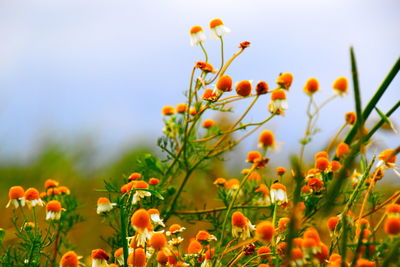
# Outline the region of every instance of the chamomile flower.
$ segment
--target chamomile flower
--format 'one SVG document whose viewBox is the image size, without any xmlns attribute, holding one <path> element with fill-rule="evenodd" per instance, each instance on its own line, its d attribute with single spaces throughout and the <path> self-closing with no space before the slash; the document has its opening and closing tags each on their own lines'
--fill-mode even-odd
<svg viewBox="0 0 400 267">
<path fill-rule="evenodd" d="M 212 38 L 215 39 L 221 38 L 224 35 L 231 32 L 231 30 L 227 27 L 226 27 L 221 19 L 216 18 L 216 19 L 211 20 L 209 26 L 210 24 L 211 34 Z"/>
<path fill-rule="evenodd" d="M 46 220 L 51 220 L 49 221 L 56 220 L 60 220 L 62 211 L 63 209 L 61 203 L 57 200 L 52 200 L 48 202 L 46 206 Z"/>
<path fill-rule="evenodd" d="M 206 36 L 202 27 L 200 26 L 193 26 L 190 30 L 190 40 L 191 46 L 194 46 L 202 43 L 206 41 Z"/>
<path fill-rule="evenodd" d="M 260 184 L 258 188 L 254 191 L 257 192 L 261 192 L 263 196 L 259 199 L 258 204 L 262 205 L 266 205 L 267 206 L 271 205 L 271 201 L 270 192 L 268 188 L 265 184 Z"/>
<path fill-rule="evenodd" d="M 293 81 L 293 75 L 291 73 L 288 72 L 280 74 L 276 81 L 276 82 L 281 89 L 289 90 L 290 87 Z"/>
<path fill-rule="evenodd" d="M 105 197 L 100 197 L 97 202 L 97 214 L 101 214 L 106 213 L 112 210 L 115 205 L 116 207 L 116 204 L 115 203 L 111 203 L 109 199 Z"/>
<path fill-rule="evenodd" d="M 123 265 L 124 263 L 124 257 L 123 248 L 118 248 L 114 253 L 114 257 L 118 263 L 119 265 Z"/>
<path fill-rule="evenodd" d="M 284 90 L 282 89 L 276 89 L 278 90 L 274 90 L 271 94 L 271 100 L 268 107 L 269 111 L 273 114 L 280 115 L 284 115 L 286 109 L 287 110 L 288 109 L 288 105 L 286 99 L 286 94 Z"/>
<path fill-rule="evenodd" d="M 320 90 L 319 86 L 319 82 L 318 81 L 316 78 L 311 78 L 307 80 L 305 85 L 303 89 L 307 95 L 311 96 L 312 95 L 316 92 Z"/>
<path fill-rule="evenodd" d="M 67 251 L 61 258 L 60 263 L 60 267 L 77 267 L 82 264 L 78 261 L 83 257 L 77 255 L 74 251 Z"/>
<path fill-rule="evenodd" d="M 109 259 L 109 255 L 102 249 L 95 249 L 94 251 L 93 249 L 91 254 L 92 260 L 92 267 L 101 267 L 109 265 L 107 263 L 107 262 Z"/>
<path fill-rule="evenodd" d="M 250 220 L 240 212 L 238 211 L 237 211 L 233 213 L 232 218 L 232 236 L 235 238 L 239 238 L 243 240 L 245 240 L 251 237 L 251 231 L 255 231 L 255 226 L 251 224 Z"/>
<path fill-rule="evenodd" d="M 146 241 L 150 239 L 152 232 L 152 227 L 151 223 L 150 214 L 144 209 L 140 209 L 135 211 L 131 218 L 131 224 L 135 230 L 136 232 L 135 236 L 134 238 L 137 244 L 137 246 L 141 246 L 145 247 Z"/>
<path fill-rule="evenodd" d="M 338 95 L 342 96 L 348 92 L 348 81 L 346 77 L 338 77 L 334 82 L 332 86 L 334 90 L 335 90 Z"/>
<path fill-rule="evenodd" d="M 250 80 L 242 80 L 244 81 L 237 82 L 235 88 L 237 94 L 242 97 L 246 97 L 250 95 L 251 95 L 252 87 L 252 81 Z"/>
<path fill-rule="evenodd" d="M 163 221 L 160 217 L 160 211 L 159 213 L 158 209 L 149 209 L 148 212 L 150 214 L 151 220 L 154 224 L 160 225 L 164 227 L 165 227 L 165 225 Z"/>
<path fill-rule="evenodd" d="M 270 191 L 271 197 L 271 201 L 272 203 L 276 203 L 279 205 L 284 204 L 288 202 L 288 199 L 285 186 L 279 183 L 275 183 L 271 185 Z"/>
<path fill-rule="evenodd" d="M 190 242 L 187 250 L 187 254 L 192 255 L 196 255 L 200 254 L 200 253 L 202 249 L 202 244 L 197 240 L 193 238 Z"/>
<path fill-rule="evenodd" d="M 258 237 L 259 238 L 264 241 L 266 242 L 270 242 L 272 239 L 275 233 L 275 231 L 274 227 L 270 221 L 263 221 L 256 225 L 256 233 Z"/>
<path fill-rule="evenodd" d="M 137 190 L 134 194 L 132 198 L 132 203 L 135 204 L 139 201 L 142 199 L 140 198 L 150 197 L 151 195 L 152 194 L 148 191 L 142 190 Z M 134 188 L 137 189 L 148 189 L 149 187 L 148 183 L 147 183 L 144 181 L 138 181 L 134 184 Z"/>
<path fill-rule="evenodd" d="M 6 204 L 7 209 L 10 205 L 13 205 L 15 209 L 16 208 L 25 206 L 25 204 L 24 189 L 20 186 L 14 186 L 9 189 L 9 201 L 7 205 Z"/>
<path fill-rule="evenodd" d="M 129 266 L 138 267 L 142 267 L 146 266 L 146 253 L 143 248 L 135 248 L 133 252 L 129 254 L 128 260 L 128 264 Z"/>
<path fill-rule="evenodd" d="M 43 207 L 45 203 L 43 202 L 45 201 L 41 200 L 40 195 L 38 190 L 34 188 L 30 188 L 25 191 L 25 199 L 28 206 L 29 207 L 34 207 L 39 206 Z"/>
<path fill-rule="evenodd" d="M 220 93 L 224 92 L 228 92 L 232 90 L 232 78 L 228 75 L 224 75 L 220 77 L 219 78 L 215 87 L 217 91 L 221 92 Z"/>
<path fill-rule="evenodd" d="M 217 240 L 217 238 L 213 235 L 204 230 L 200 230 L 197 234 L 196 236 L 196 240 L 198 240 L 198 241 L 207 243 L 213 241 L 213 240 Z"/>
</svg>

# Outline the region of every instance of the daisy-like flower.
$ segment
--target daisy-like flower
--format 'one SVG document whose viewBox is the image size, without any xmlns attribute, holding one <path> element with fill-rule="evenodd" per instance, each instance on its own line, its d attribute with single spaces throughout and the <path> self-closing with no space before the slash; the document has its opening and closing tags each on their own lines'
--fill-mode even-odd
<svg viewBox="0 0 400 267">
<path fill-rule="evenodd" d="M 219 78 L 215 87 L 217 91 L 221 92 L 219 93 L 231 91 L 232 89 L 232 78 L 228 75 L 224 75 Z"/>
<path fill-rule="evenodd" d="M 11 205 L 13 205 L 15 209 L 16 208 L 25 206 L 25 204 L 24 189 L 20 186 L 14 186 L 9 189 L 9 201 L 5 208 L 7 208 Z"/>
<path fill-rule="evenodd" d="M 336 156 L 339 158 L 341 158 L 349 153 L 350 149 L 349 145 L 343 142 L 339 143 L 336 149 Z"/>
<path fill-rule="evenodd" d="M 130 174 L 128 178 L 129 181 L 141 179 L 142 177 L 142 175 L 141 174 L 137 172 L 134 172 Z M 166 107 L 171 107 L 169 106 L 168 106 Z M 173 111 L 172 113 L 174 113 Z"/>
<path fill-rule="evenodd" d="M 103 267 L 108 265 L 107 262 L 109 259 L 109 255 L 102 249 L 94 249 L 96 250 L 92 250 L 91 256 L 92 258 L 92 267 Z"/>
<path fill-rule="evenodd" d="M 335 90 L 338 95 L 342 96 L 348 92 L 348 81 L 346 77 L 338 77 L 334 82 L 332 86 L 334 90 Z"/>
<path fill-rule="evenodd" d="M 281 89 L 289 90 L 290 87 L 293 81 L 293 75 L 291 73 L 288 72 L 280 74 L 276 81 L 276 82 Z"/>
<path fill-rule="evenodd" d="M 217 238 L 213 235 L 204 230 L 200 230 L 197 234 L 196 236 L 196 240 L 198 240 L 198 241 L 207 243 L 213 241 L 213 240 L 217 240 Z"/>
<path fill-rule="evenodd" d="M 193 238 L 192 240 L 191 238 L 189 245 L 187 249 L 187 254 L 192 255 L 197 255 L 201 252 L 202 248 L 202 244 L 197 240 Z"/>
<path fill-rule="evenodd" d="M 58 189 L 60 193 L 61 194 L 70 195 L 70 193 L 71 193 L 69 188 L 66 186 L 59 186 Z"/>
<path fill-rule="evenodd" d="M 52 200 L 48 202 L 46 206 L 46 220 L 60 220 L 61 216 L 61 213 L 63 209 L 61 203 L 57 200 Z"/>
<path fill-rule="evenodd" d="M 151 237 L 149 243 L 150 246 L 155 250 L 159 250 L 165 248 L 167 245 L 167 239 L 163 231 L 159 231 L 161 232 L 154 232 Z"/>
<path fill-rule="evenodd" d="M 244 81 L 237 82 L 235 88 L 237 94 L 242 97 L 246 97 L 250 95 L 251 95 L 252 87 L 252 81 L 250 80 L 242 80 Z"/>
<path fill-rule="evenodd" d="M 270 242 L 272 239 L 275 233 L 275 231 L 274 227 L 270 221 L 263 221 L 256 225 L 256 233 L 258 237 L 259 238 L 264 241 L 266 242 Z"/>
<path fill-rule="evenodd" d="M 260 184 L 258 188 L 254 191 L 256 192 L 260 192 L 264 195 L 263 196 L 258 202 L 260 205 L 264 205 L 268 206 L 271 205 L 271 201 L 270 192 L 268 188 L 265 184 Z"/>
<path fill-rule="evenodd" d="M 275 183 L 271 185 L 270 191 L 271 197 L 271 201 L 272 203 L 276 203 L 279 205 L 287 203 L 288 201 L 286 190 L 286 187 L 283 185 L 279 183 Z"/>
<path fill-rule="evenodd" d="M 303 266 L 303 257 L 304 259 L 303 251 L 299 248 L 293 248 L 291 251 L 291 260 L 296 264 L 293 266 Z"/>
<path fill-rule="evenodd" d="M 240 184 L 239 180 L 235 178 L 231 179 L 229 179 L 225 184 L 225 188 L 227 189 L 227 193 L 230 195 L 233 195 L 238 189 L 239 191 Z"/>
<path fill-rule="evenodd" d="M 133 196 L 132 201 L 133 204 L 136 204 L 141 198 L 150 197 L 151 195 L 151 193 L 147 191 L 143 190 L 137 190 Z M 134 184 L 134 188 L 137 189 L 148 189 L 149 187 L 148 183 L 144 181 L 138 181 Z"/>
<path fill-rule="evenodd" d="M 226 27 L 221 19 L 216 18 L 216 19 L 211 20 L 209 26 L 210 24 L 211 34 L 212 38 L 216 39 L 220 38 L 224 35 L 228 33 L 230 33 L 231 30 L 227 27 Z"/>
<path fill-rule="evenodd" d="M 201 125 L 205 128 L 210 128 L 214 126 L 215 125 L 215 121 L 212 119 L 207 119 L 203 121 L 203 125 Z"/>
<path fill-rule="evenodd" d="M 282 115 L 284 115 L 286 109 L 287 110 L 288 109 L 288 105 L 286 99 L 286 94 L 284 90 L 283 89 L 280 89 L 272 91 L 271 98 L 271 100 L 268 107 L 270 112 L 273 114 Z"/>
<path fill-rule="evenodd" d="M 162 109 L 162 115 L 167 116 L 169 116 L 175 114 L 175 108 L 172 106 L 164 106 Z"/>
<path fill-rule="evenodd" d="M 204 261 L 202 262 L 201 267 L 212 267 L 213 265 L 212 259 L 214 255 L 215 249 L 210 249 L 209 246 L 206 252 L 204 257 Z"/>
<path fill-rule="evenodd" d="M 389 149 L 382 151 L 378 156 L 379 161 L 377 165 L 377 167 L 391 168 L 395 168 L 396 167 L 395 162 L 396 164 L 396 155 L 393 155 L 394 151 L 395 153 L 394 149 Z"/>
<path fill-rule="evenodd" d="M 310 96 L 312 95 L 319 90 L 319 83 L 317 79 L 315 78 L 311 78 L 307 80 L 305 85 L 303 89 L 304 89 L 305 93 Z"/>
<path fill-rule="evenodd" d="M 181 103 L 177 105 L 176 110 L 178 113 L 185 113 L 187 110 L 187 104 L 183 103 Z"/>
<path fill-rule="evenodd" d="M 264 130 L 260 133 L 259 138 L 259 147 L 262 148 L 266 149 L 270 149 L 273 151 L 279 150 L 282 143 L 277 142 L 275 141 L 275 137 L 273 132 L 269 130 Z"/>
<path fill-rule="evenodd" d="M 60 263 L 60 267 L 77 267 L 82 264 L 78 261 L 83 257 L 77 255 L 74 251 L 67 251 L 61 258 Z"/>
<path fill-rule="evenodd" d="M 391 203 L 386 206 L 386 214 L 389 216 L 393 216 L 400 217 L 400 206 L 399 204 Z"/>
<path fill-rule="evenodd" d="M 131 218 L 131 224 L 135 230 L 136 231 L 135 240 L 137 244 L 137 246 L 142 246 L 143 248 L 146 244 L 146 241 L 150 239 L 152 232 L 152 227 L 151 223 L 150 214 L 144 209 L 140 209 L 136 211 L 135 211 Z"/>
<path fill-rule="evenodd" d="M 172 246 L 176 246 L 180 245 L 183 241 L 184 239 L 178 235 L 183 232 L 186 228 L 181 226 L 178 224 L 174 224 L 170 226 L 169 231 L 166 232 L 167 237 L 168 236 L 172 236 L 171 240 L 168 241 L 168 243 Z"/>
<path fill-rule="evenodd" d="M 124 263 L 124 261 L 123 248 L 118 248 L 114 253 L 114 257 L 118 263 L 119 265 L 123 265 Z"/>
<path fill-rule="evenodd" d="M 200 26 L 193 26 L 190 30 L 190 40 L 191 46 L 194 46 L 202 43 L 206 41 L 206 36 L 204 32 L 202 27 Z"/>
<path fill-rule="evenodd" d="M 101 214 L 106 213 L 112 210 L 115 205 L 116 207 L 116 204 L 115 203 L 111 203 L 109 199 L 105 197 L 100 197 L 97 202 L 97 214 Z"/>
<path fill-rule="evenodd" d="M 255 231 L 255 226 L 251 224 L 251 221 L 239 211 L 237 211 L 233 213 L 232 218 L 232 236 L 235 238 L 239 238 L 243 240 L 245 240 L 251 237 L 251 231 Z"/>
<path fill-rule="evenodd" d="M 25 191 L 25 199 L 28 206 L 29 207 L 44 206 L 44 201 L 40 199 L 40 194 L 38 190 L 34 188 L 30 188 Z"/>
<path fill-rule="evenodd" d="M 59 182 L 55 180 L 51 179 L 47 179 L 44 184 L 44 186 L 46 190 L 50 188 L 57 187 L 59 184 Z"/>
<path fill-rule="evenodd" d="M 159 226 L 165 227 L 165 225 L 163 221 L 160 217 L 160 211 L 159 213 L 158 209 L 149 209 L 148 212 L 150 214 L 151 220 L 154 224 L 161 225 Z"/>
<path fill-rule="evenodd" d="M 146 266 L 146 253 L 143 248 L 136 248 L 130 255 L 129 253 L 128 261 L 128 265 L 131 266 L 138 267 L 142 267 Z"/>
</svg>

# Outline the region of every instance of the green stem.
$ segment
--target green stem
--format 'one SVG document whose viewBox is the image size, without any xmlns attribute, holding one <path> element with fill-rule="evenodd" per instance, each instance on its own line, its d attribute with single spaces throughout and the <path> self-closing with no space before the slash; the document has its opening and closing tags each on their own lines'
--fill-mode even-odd
<svg viewBox="0 0 400 267">
<path fill-rule="evenodd" d="M 202 43 L 203 42 L 200 42 L 200 46 L 204 54 L 205 58 L 205 62 L 208 62 L 208 55 Z"/>
<path fill-rule="evenodd" d="M 121 205 L 120 206 L 120 210 L 121 230 L 121 239 L 123 247 L 124 263 L 124 265 L 122 266 L 127 267 L 128 265 L 128 261 L 127 263 L 129 251 L 128 249 L 127 232 L 126 216 L 125 214 L 124 195 L 123 197 L 120 201 Z"/>
<path fill-rule="evenodd" d="M 272 239 L 272 246 L 274 257 L 274 264 L 275 266 L 279 266 L 279 260 L 276 247 L 276 241 L 274 236 Z M 277 214 L 278 204 L 276 201 L 274 204 L 273 216 L 272 220 L 272 224 L 275 230 L 276 224 L 276 220 Z"/>
</svg>

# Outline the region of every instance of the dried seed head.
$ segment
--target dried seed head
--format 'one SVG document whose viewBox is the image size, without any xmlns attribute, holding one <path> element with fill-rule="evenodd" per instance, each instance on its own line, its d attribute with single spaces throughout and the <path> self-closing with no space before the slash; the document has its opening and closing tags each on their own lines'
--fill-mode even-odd
<svg viewBox="0 0 400 267">
<path fill-rule="evenodd" d="M 354 124 L 356 120 L 356 113 L 354 112 L 347 112 L 345 115 L 345 119 L 346 123 L 350 125 L 354 125 Z"/>
<path fill-rule="evenodd" d="M 244 41 L 239 44 L 239 48 L 244 49 L 248 48 L 248 46 L 249 48 L 251 43 L 248 41 Z"/>
<path fill-rule="evenodd" d="M 259 81 L 256 86 L 256 94 L 258 95 L 267 94 L 268 92 L 269 87 L 268 84 L 264 81 Z"/>
</svg>

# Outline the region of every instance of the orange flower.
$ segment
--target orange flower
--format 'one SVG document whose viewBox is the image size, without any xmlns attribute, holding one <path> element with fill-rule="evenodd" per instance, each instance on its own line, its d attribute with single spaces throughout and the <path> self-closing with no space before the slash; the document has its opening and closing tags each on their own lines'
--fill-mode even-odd
<svg viewBox="0 0 400 267">
<path fill-rule="evenodd" d="M 259 238 L 260 238 L 264 241 L 268 242 L 271 241 L 272 238 L 275 233 L 275 231 L 274 227 L 271 222 L 267 221 L 263 221 L 258 224 L 256 228 L 256 232 Z"/>
<path fill-rule="evenodd" d="M 393 217 L 388 217 L 385 221 L 384 227 L 384 231 L 389 235 L 398 235 L 400 232 L 400 217 L 395 217 L 391 216 Z"/>
<path fill-rule="evenodd" d="M 214 120 L 212 119 L 206 119 L 208 120 L 204 120 L 203 123 L 203 127 L 206 128 L 210 128 L 214 126 L 215 124 Z"/>
<path fill-rule="evenodd" d="M 182 113 L 186 112 L 187 109 L 187 105 L 184 103 L 179 104 L 177 105 L 176 110 L 178 113 Z"/>
<path fill-rule="evenodd" d="M 311 95 L 318 91 L 319 89 L 319 83 L 317 79 L 315 78 L 311 78 L 307 80 L 305 85 L 304 88 L 303 88 L 306 93 L 306 94 Z"/>
<path fill-rule="evenodd" d="M 336 216 L 332 216 L 334 217 L 330 217 L 327 221 L 327 225 L 329 230 L 332 232 L 334 231 L 336 227 L 339 222 L 339 218 Z"/>
<path fill-rule="evenodd" d="M 151 196 L 151 192 L 143 190 L 136 190 L 132 198 L 132 203 L 135 204 L 141 200 L 142 198 L 149 197 Z M 136 189 L 148 189 L 149 187 L 148 183 L 140 180 L 141 181 L 136 181 L 133 186 Z"/>
<path fill-rule="evenodd" d="M 168 232 L 166 233 L 167 235 L 176 234 L 183 232 L 186 228 L 181 226 L 178 224 L 175 224 L 171 225 Z"/>
<path fill-rule="evenodd" d="M 284 89 L 289 90 L 290 87 L 293 81 L 293 76 L 292 74 L 287 72 L 288 73 L 284 73 L 280 74 L 276 81 L 280 88 Z"/>
<path fill-rule="evenodd" d="M 356 113 L 354 112 L 347 112 L 345 115 L 345 119 L 346 123 L 350 125 L 354 125 L 354 124 L 356 121 Z"/>
<path fill-rule="evenodd" d="M 164 106 L 162 109 L 162 114 L 165 116 L 173 115 L 175 112 L 175 108 L 172 106 Z"/>
<path fill-rule="evenodd" d="M 158 251 L 156 259 L 158 263 L 164 266 L 165 265 L 168 263 L 168 256 L 161 250 L 159 251 Z"/>
<path fill-rule="evenodd" d="M 224 24 L 221 19 L 216 18 L 216 19 L 211 20 L 209 25 L 210 25 L 211 32 L 212 38 L 216 39 L 220 38 L 224 35 L 228 33 L 230 33 L 230 29 L 224 25 Z"/>
<path fill-rule="evenodd" d="M 123 248 L 118 248 L 114 253 L 114 257 L 117 261 L 119 265 L 123 265 L 124 263 L 124 261 Z"/>
<path fill-rule="evenodd" d="M 288 203 L 288 200 L 286 191 L 286 187 L 282 184 L 278 183 L 275 183 L 271 185 L 271 202 L 274 203 L 278 203 L 279 205 L 283 204 Z"/>
<path fill-rule="evenodd" d="M 167 239 L 164 233 L 162 232 L 154 232 L 150 239 L 150 245 L 153 249 L 158 250 L 159 250 L 167 246 Z"/>
<path fill-rule="evenodd" d="M 34 188 L 30 188 L 26 190 L 24 195 L 25 197 L 25 199 L 29 207 L 42 206 L 44 206 L 44 202 L 40 199 L 40 195 L 38 190 Z"/>
<path fill-rule="evenodd" d="M 286 173 L 286 169 L 283 167 L 277 167 L 276 170 L 278 176 L 282 176 Z"/>
<path fill-rule="evenodd" d="M 314 192 L 319 192 L 323 189 L 324 183 L 320 179 L 316 178 L 309 178 L 307 184 Z"/>
<path fill-rule="evenodd" d="M 209 242 L 213 240 L 216 240 L 216 237 L 213 235 L 212 235 L 206 231 L 205 230 L 201 230 L 197 233 L 196 237 L 196 241 L 197 240 L 201 242 Z"/>
<path fill-rule="evenodd" d="M 251 94 L 252 86 L 252 81 L 248 80 L 244 80 L 237 83 L 236 84 L 236 92 L 239 96 L 246 97 L 250 95 Z"/>
<path fill-rule="evenodd" d="M 322 157 L 318 158 L 315 162 L 315 168 L 321 171 L 324 171 L 328 169 L 330 164 L 329 165 L 329 161 L 325 158 Z"/>
<path fill-rule="evenodd" d="M 254 231 L 255 229 L 254 225 L 252 225 L 249 219 L 240 212 L 238 211 L 237 211 L 232 214 L 232 236 L 235 238 L 239 238 L 239 237 L 244 240 L 245 240 L 250 237 L 251 237 L 251 231 Z"/>
<path fill-rule="evenodd" d="M 210 63 L 201 61 L 197 61 L 199 62 L 196 62 L 195 67 L 200 69 L 205 72 L 209 73 L 209 72 L 213 73 L 217 72 L 214 69 L 214 68 Z"/>
<path fill-rule="evenodd" d="M 260 147 L 266 148 L 270 147 L 274 147 L 275 145 L 275 138 L 273 132 L 269 130 L 266 130 L 262 131 L 259 137 L 259 143 Z"/>
<path fill-rule="evenodd" d="M 149 181 L 149 185 L 158 185 L 160 181 L 159 179 L 155 178 L 150 178 Z"/>
<path fill-rule="evenodd" d="M 109 260 L 109 255 L 102 249 L 95 249 L 94 251 L 93 249 L 91 254 L 92 260 L 92 267 L 98 267 L 102 266 L 107 265 L 107 261 Z"/>
<path fill-rule="evenodd" d="M 388 215 L 389 216 L 400 216 L 400 206 L 399 204 L 391 203 L 386 206 L 386 212 Z"/>
<path fill-rule="evenodd" d="M 150 213 L 151 221 L 154 223 L 162 226 L 165 227 L 165 225 L 163 221 L 160 217 L 160 213 L 158 209 L 149 209 L 148 211 L 149 215 Z"/>
<path fill-rule="evenodd" d="M 25 204 L 24 189 L 20 186 L 14 186 L 9 189 L 9 201 L 6 207 L 8 208 L 11 204 L 15 207 L 13 208 L 18 208 L 20 205 L 21 207 L 25 206 Z"/>
<path fill-rule="evenodd" d="M 193 26 L 190 30 L 190 40 L 191 46 L 194 46 L 202 43 L 206 41 L 206 36 L 204 32 L 202 27 L 200 26 Z"/>
<path fill-rule="evenodd" d="M 330 169 L 333 171 L 331 172 L 335 172 L 339 170 L 342 166 L 340 162 L 338 161 L 334 161 L 336 160 L 330 162 Z"/>
<path fill-rule="evenodd" d="M 256 94 L 258 95 L 267 94 L 268 92 L 269 87 L 267 83 L 264 81 L 259 81 L 256 86 L 255 91 L 256 89 Z"/>
<path fill-rule="evenodd" d="M 343 142 L 339 143 L 339 144 L 336 149 L 336 155 L 338 158 L 342 158 L 344 156 L 349 153 L 350 149 L 349 145 Z"/>
<path fill-rule="evenodd" d="M 202 246 L 200 242 L 195 239 L 192 239 L 189 244 L 187 251 L 188 254 L 199 254 L 201 252 L 202 248 Z"/>
<path fill-rule="evenodd" d="M 271 258 L 271 255 L 263 255 L 261 254 L 266 254 L 271 253 L 271 249 L 268 247 L 266 246 L 262 246 L 258 249 L 257 253 L 258 255 L 262 255 L 263 256 L 259 256 L 264 259 L 267 258 Z"/>
<path fill-rule="evenodd" d="M 225 185 L 227 181 L 226 180 L 225 178 L 218 178 L 212 183 L 215 185 L 221 186 Z"/>
<path fill-rule="evenodd" d="M 227 75 L 222 75 L 218 80 L 216 85 L 216 89 L 223 92 L 227 92 L 232 90 L 232 79 L 231 77 Z"/>
<path fill-rule="evenodd" d="M 128 178 L 129 181 L 141 179 L 142 177 L 142 175 L 141 174 L 137 172 L 134 172 L 130 174 Z"/>
<path fill-rule="evenodd" d="M 100 197 L 97 202 L 97 214 L 107 213 L 107 212 L 111 211 L 116 204 L 112 203 L 111 203 L 109 199 L 105 197 Z"/>
<path fill-rule="evenodd" d="M 137 248 L 133 250 L 133 253 L 129 254 L 128 260 L 128 264 L 129 266 L 138 267 L 142 267 L 146 266 L 146 254 L 143 248 Z"/>
<path fill-rule="evenodd" d="M 303 237 L 304 239 L 309 238 L 315 240 L 316 244 L 319 244 L 321 241 L 318 233 L 316 229 L 311 227 L 309 227 L 309 229 L 308 227 L 304 233 L 303 232 Z"/>
<path fill-rule="evenodd" d="M 319 158 L 324 158 L 328 159 L 329 158 L 329 154 L 325 151 L 319 151 L 321 152 L 317 152 L 314 157 L 315 161 L 316 160 Z"/>
<path fill-rule="evenodd" d="M 300 266 L 304 265 L 302 263 L 304 255 L 303 254 L 302 250 L 299 248 L 292 248 L 291 253 L 291 259 L 295 262 L 296 266 Z"/>
<path fill-rule="evenodd" d="M 278 231 L 282 233 L 283 232 L 286 230 L 289 224 L 290 220 L 291 219 L 287 217 L 283 217 L 279 219 L 278 224 Z"/>
<path fill-rule="evenodd" d="M 356 266 L 354 267 L 375 267 L 376 265 L 376 263 L 368 260 L 366 259 L 358 259 L 356 263 Z"/>
<path fill-rule="evenodd" d="M 79 260 L 80 257 L 73 251 L 67 251 L 61 258 L 60 263 L 60 267 L 78 267 L 80 263 Z"/>
<path fill-rule="evenodd" d="M 249 153 L 248 151 L 247 158 L 247 162 L 251 163 L 255 163 L 260 161 L 262 160 L 262 156 L 260 152 L 258 151 L 250 151 Z"/>
<path fill-rule="evenodd" d="M 47 213 L 46 214 L 46 220 L 60 220 L 61 217 L 62 207 L 60 202 L 56 200 L 52 200 L 47 203 L 46 208 Z"/>
<path fill-rule="evenodd" d="M 289 109 L 288 108 L 288 105 L 286 99 L 286 95 L 285 91 L 281 89 L 277 89 L 277 90 L 272 91 L 271 98 L 271 100 L 268 107 L 269 111 L 273 114 L 282 115 L 284 115 L 285 110 Z"/>
<path fill-rule="evenodd" d="M 202 97 L 203 100 L 211 101 L 215 101 L 216 100 L 218 96 L 217 95 L 214 91 L 213 89 L 205 89 Z M 192 111 L 191 113 L 190 111 L 191 115 L 195 115 L 196 114 L 192 114 Z"/>
<path fill-rule="evenodd" d="M 131 218 L 131 224 L 135 230 L 136 232 L 135 239 L 137 243 L 137 246 L 145 246 L 146 242 L 146 240 L 150 239 L 151 235 L 152 227 L 150 219 L 150 214 L 144 209 L 139 209 L 134 212 L 134 213 Z"/>
<path fill-rule="evenodd" d="M 51 179 L 47 179 L 44 184 L 45 189 L 47 189 L 53 187 L 57 187 L 59 184 L 59 182 L 55 180 Z"/>
<path fill-rule="evenodd" d="M 383 151 L 378 155 L 378 159 L 380 160 L 378 163 L 378 167 L 384 166 L 389 168 L 393 168 L 395 167 L 396 159 L 396 155 L 393 155 L 394 151 L 393 149 L 388 149 Z"/>
<path fill-rule="evenodd" d="M 332 86 L 335 91 L 340 95 L 346 94 L 348 90 L 348 82 L 347 78 L 343 77 L 339 77 L 334 81 L 333 86 Z"/>
<path fill-rule="evenodd" d="M 64 194 L 69 195 L 70 193 L 70 189 L 66 186 L 59 186 L 58 189 L 60 193 L 60 194 Z"/>
</svg>

